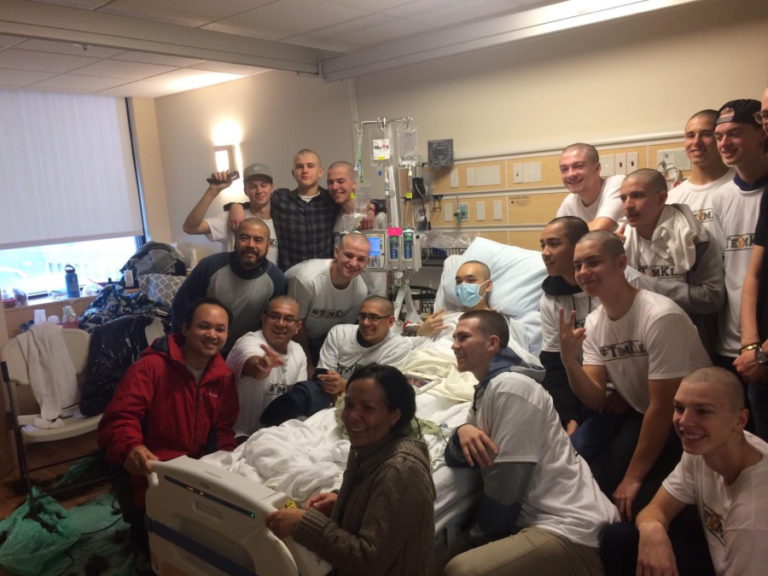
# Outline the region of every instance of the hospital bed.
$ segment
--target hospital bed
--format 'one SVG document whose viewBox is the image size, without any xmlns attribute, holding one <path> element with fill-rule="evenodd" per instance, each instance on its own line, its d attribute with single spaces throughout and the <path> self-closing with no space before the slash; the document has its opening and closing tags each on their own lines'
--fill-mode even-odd
<svg viewBox="0 0 768 576">
<path fill-rule="evenodd" d="M 304 421 L 292 420 L 276 427 L 259 430 L 233 452 L 217 452 L 198 461 L 184 457 L 164 463 L 154 463 L 147 498 L 147 517 L 153 570 L 161 575 L 253 574 L 319 576 L 331 568 L 314 554 L 289 539 L 281 541 L 266 528 L 266 516 L 276 508 L 302 502 L 314 494 L 340 487 L 349 448 L 336 408 L 322 410 Z M 447 467 L 444 460 L 444 448 L 454 428 L 466 420 L 475 381 L 471 376 L 448 369 L 437 381 L 416 389 L 417 411 L 421 431 L 429 449 L 435 487 L 436 557 L 446 559 L 469 520 L 482 491 L 479 474 L 473 469 Z M 436 300 L 436 308 L 458 309 L 454 288 L 455 270 L 466 260 L 481 260 L 490 266 L 494 283 L 491 306 L 518 319 L 525 327 L 528 351 L 537 356 L 536 342 L 540 342 L 538 307 L 541 283 L 546 275 L 539 253 L 476 238 L 462 256 L 447 258 Z M 431 351 L 430 357 L 440 359 L 442 352 Z M 446 362 L 454 361 L 445 350 Z"/>
</svg>

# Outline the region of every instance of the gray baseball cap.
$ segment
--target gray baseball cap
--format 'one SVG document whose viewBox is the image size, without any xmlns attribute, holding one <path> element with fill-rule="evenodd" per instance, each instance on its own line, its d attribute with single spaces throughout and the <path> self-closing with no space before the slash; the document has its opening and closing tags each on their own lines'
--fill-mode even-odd
<svg viewBox="0 0 768 576">
<path fill-rule="evenodd" d="M 263 176 L 267 177 L 271 180 L 273 179 L 272 172 L 271 168 L 265 164 L 261 163 L 253 163 L 245 168 L 244 171 L 243 180 L 246 181 L 250 178 L 257 176 Z"/>
</svg>

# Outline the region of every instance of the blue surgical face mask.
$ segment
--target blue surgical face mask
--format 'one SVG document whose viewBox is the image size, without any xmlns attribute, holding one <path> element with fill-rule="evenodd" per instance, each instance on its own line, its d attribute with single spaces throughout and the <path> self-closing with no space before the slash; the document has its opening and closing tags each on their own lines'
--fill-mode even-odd
<svg viewBox="0 0 768 576">
<path fill-rule="evenodd" d="M 458 300 L 461 305 L 466 308 L 472 308 L 479 303 L 482 298 L 480 292 L 480 288 L 485 282 L 479 284 L 463 283 L 456 286 L 455 293 Z"/>
</svg>

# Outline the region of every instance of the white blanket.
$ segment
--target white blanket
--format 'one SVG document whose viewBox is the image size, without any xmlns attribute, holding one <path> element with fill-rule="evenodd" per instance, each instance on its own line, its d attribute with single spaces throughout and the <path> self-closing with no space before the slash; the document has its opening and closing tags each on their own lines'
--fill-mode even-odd
<svg viewBox="0 0 768 576">
<path fill-rule="evenodd" d="M 39 419 L 34 423 L 40 427 L 57 427 L 62 424 L 56 420 L 61 416 L 68 416 L 67 410 L 78 404 L 79 396 L 75 370 L 62 335 L 62 326 L 47 322 L 37 325 L 33 325 L 30 330 L 17 336 L 17 340 L 28 368 L 29 379 L 33 394 L 40 407 L 42 420 Z"/>
<path fill-rule="evenodd" d="M 337 422 L 334 408 L 329 408 L 315 414 L 304 421 L 290 420 L 277 427 L 264 428 L 254 433 L 251 437 L 232 452 L 220 451 L 201 458 L 207 462 L 216 465 L 284 493 L 301 503 L 316 493 L 339 488 L 346 465 L 349 449 L 349 441 L 343 437 L 341 428 Z M 417 417 L 432 421 L 439 426 L 439 433 L 424 435 L 429 450 L 433 472 L 444 466 L 444 454 L 445 446 L 454 428 L 465 421 L 469 403 L 456 403 L 437 396 L 422 394 L 417 397 Z"/>
</svg>

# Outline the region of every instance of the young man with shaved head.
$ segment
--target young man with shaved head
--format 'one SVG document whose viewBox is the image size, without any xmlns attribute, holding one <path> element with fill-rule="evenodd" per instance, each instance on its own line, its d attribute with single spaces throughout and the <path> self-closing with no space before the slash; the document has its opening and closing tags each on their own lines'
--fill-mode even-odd
<svg viewBox="0 0 768 576">
<path fill-rule="evenodd" d="M 576 216 L 564 216 L 552 219 L 542 231 L 540 241 L 542 258 L 547 270 L 548 275 L 543 282 L 540 309 L 542 328 L 542 350 L 540 356 L 541 363 L 545 370 L 545 376 L 542 384 L 552 397 L 556 409 L 567 432 L 572 434 L 588 412 L 586 408 L 570 388 L 567 376 L 560 357 L 559 336 L 559 312 L 562 308 L 567 316 L 575 312 L 575 325 L 582 328 L 588 314 L 600 305 L 599 300 L 588 295 L 579 287 L 575 279 L 573 260 L 575 246 L 579 239 L 589 232 L 586 222 Z"/>
<path fill-rule="evenodd" d="M 631 286 L 624 275 L 628 260 L 618 236 L 605 231 L 595 231 L 583 236 L 576 245 L 574 256 L 575 278 L 585 292 L 600 299 L 602 305 L 589 315 L 583 328 L 575 328 L 575 312 L 568 317 L 560 313 L 560 352 L 570 385 L 582 402 L 594 410 L 599 410 L 605 401 L 609 381 L 630 407 L 624 414 L 594 413 L 582 423 L 572 437 L 574 445 L 589 463 L 597 481 L 605 493 L 612 496 L 623 518 L 630 519 L 639 508 L 646 504 L 679 458 L 680 446 L 671 430 L 672 400 L 681 379 L 693 370 L 711 364 L 698 336 L 696 329 L 684 311 L 667 297 Z M 583 366 L 580 360 L 583 345 Z"/>
<path fill-rule="evenodd" d="M 621 206 L 618 196 L 620 184 L 625 176 L 619 175 L 602 178 L 598 152 L 594 146 L 583 143 L 576 143 L 566 147 L 561 154 L 559 161 L 559 168 L 563 183 L 570 193 L 563 201 L 555 216 L 576 216 L 587 222 L 590 230 L 615 230 L 621 217 Z"/>
<path fill-rule="evenodd" d="M 665 480 L 649 505 L 637 515 L 636 531 L 610 526 L 603 545 L 608 574 L 698 575 L 707 574 L 707 567 L 701 565 L 701 553 L 695 558 L 686 553 L 685 533 L 677 537 L 668 535 L 670 524 L 687 505 L 694 505 L 698 512 L 715 572 L 719 576 L 740 576 L 764 574 L 768 563 L 768 525 L 765 520 L 768 511 L 768 443 L 744 430 L 748 417 L 741 384 L 735 375 L 721 368 L 704 368 L 696 371 L 684 378 L 675 395 L 673 425 L 682 442 L 684 453 L 679 464 Z M 616 541 L 619 534 L 623 541 Z"/>
<path fill-rule="evenodd" d="M 323 170 L 318 154 L 312 150 L 302 148 L 294 157 L 292 172 L 298 188 L 291 190 L 283 188 L 274 191 L 271 202 L 274 225 L 282 246 L 279 252 L 279 268 L 284 271 L 296 264 L 306 259 L 330 258 L 333 254 L 333 228 L 339 208 L 326 189 L 319 186 Z"/>
<path fill-rule="evenodd" d="M 348 377 L 358 368 L 372 363 L 396 365 L 403 361 L 412 348 L 412 339 L 390 331 L 395 322 L 393 303 L 386 298 L 378 296 L 369 296 L 363 303 L 357 316 L 357 324 L 340 324 L 332 327 L 320 351 L 318 367 L 326 369 L 326 373 L 317 376 L 326 392 L 335 397 L 345 391 Z"/>
<path fill-rule="evenodd" d="M 459 371 L 472 373 L 478 381 L 472 407 L 465 423 L 455 430 L 446 448 L 445 459 L 448 466 L 472 466 L 480 469 L 483 480 L 483 498 L 478 506 L 469 540 L 477 547 L 453 558 L 446 567 L 446 576 L 564 575 L 581 576 L 603 576 L 603 570 L 598 551 L 599 538 L 605 525 L 618 519 L 617 511 L 597 485 L 585 461 L 576 454 L 560 422 L 549 395 L 537 382 L 518 372 L 514 356 L 507 347 L 508 331 L 504 316 L 492 310 L 471 310 L 461 315 L 453 335 L 453 348 Z"/>
<path fill-rule="evenodd" d="M 687 122 L 685 128 L 685 151 L 692 168 L 692 173 L 686 180 L 673 188 L 668 193 L 667 202 L 671 204 L 684 204 L 688 206 L 700 223 L 704 225 L 709 233 L 713 232 L 712 198 L 719 188 L 733 179 L 734 171 L 724 164 L 718 151 L 714 132 L 717 110 L 707 109 L 695 113 Z M 721 241 L 715 237 L 714 241 Z"/>
<path fill-rule="evenodd" d="M 633 172 L 622 182 L 620 196 L 628 225 L 625 230 L 625 249 L 629 265 L 642 273 L 634 285 L 669 297 L 690 315 L 708 352 L 714 352 L 717 328 L 717 315 L 723 307 L 725 300 L 724 274 L 720 247 L 685 204 L 667 204 L 667 183 L 658 171 L 646 168 Z"/>
<path fill-rule="evenodd" d="M 238 339 L 227 357 L 227 364 L 235 376 L 240 406 L 240 410 L 234 429 L 239 441 L 250 435 L 261 427 L 260 416 L 273 400 L 284 393 L 297 382 L 306 379 L 307 359 L 302 347 L 292 339 L 301 327 L 301 320 L 298 302 L 290 296 L 282 295 L 272 299 L 262 316 L 261 329 L 244 335 Z"/>
<path fill-rule="evenodd" d="M 302 325 L 296 336 L 296 340 L 303 346 L 309 360 L 308 369 L 311 377 L 321 348 L 328 332 L 335 325 L 354 321 L 367 294 L 367 286 L 360 276 L 367 265 L 369 259 L 370 247 L 368 239 L 360 233 L 352 233 L 344 236 L 334 251 L 334 259 L 313 259 L 298 264 L 287 271 L 288 293 L 299 302 Z"/>
</svg>

